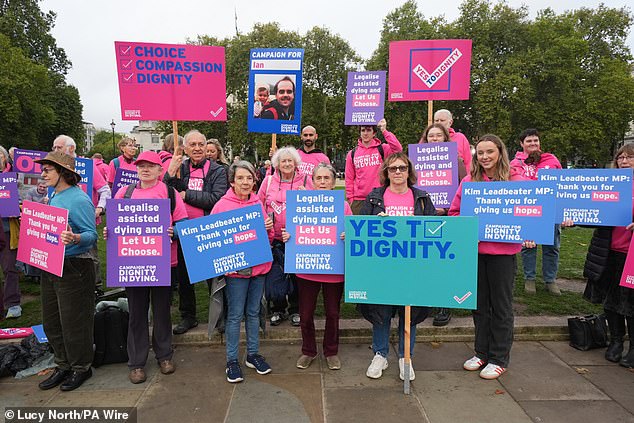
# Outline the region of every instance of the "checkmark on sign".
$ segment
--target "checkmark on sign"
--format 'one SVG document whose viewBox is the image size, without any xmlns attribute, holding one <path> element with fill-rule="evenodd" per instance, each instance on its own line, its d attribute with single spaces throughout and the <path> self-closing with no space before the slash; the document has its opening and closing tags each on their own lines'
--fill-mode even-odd
<svg viewBox="0 0 634 423">
<path fill-rule="evenodd" d="M 211 112 L 210 110 L 210 114 L 214 117 L 217 117 L 221 112 L 224 108 L 222 106 L 220 107 L 214 112 L 213 109 Z"/>
<path fill-rule="evenodd" d="M 434 220 L 424 221 L 424 238 L 442 238 L 443 232 L 442 234 L 442 229 L 446 222 L 447 221 Z"/>
<path fill-rule="evenodd" d="M 440 63 L 430 74 L 420 63 L 411 70 L 428 88 L 432 88 L 451 68 L 462 56 L 462 54 L 460 50 L 456 48 L 443 60 Z"/>
<path fill-rule="evenodd" d="M 125 59 L 127 60 L 121 60 L 120 63 L 122 69 L 129 69 L 130 66 L 133 62 L 133 60 L 129 60 Z"/>
<path fill-rule="evenodd" d="M 135 73 L 123 73 L 122 76 L 123 82 L 126 83 L 130 83 L 134 82 L 133 78 L 134 74 Z"/>
<path fill-rule="evenodd" d="M 120 48 L 120 55 L 123 56 L 129 56 L 131 51 L 131 46 L 123 46 L 121 47 Z"/>
<path fill-rule="evenodd" d="M 472 295 L 472 291 L 468 291 L 464 296 L 460 298 L 457 296 L 455 296 L 453 297 L 456 302 L 458 302 L 458 304 L 461 304 L 466 300 Z"/>
</svg>

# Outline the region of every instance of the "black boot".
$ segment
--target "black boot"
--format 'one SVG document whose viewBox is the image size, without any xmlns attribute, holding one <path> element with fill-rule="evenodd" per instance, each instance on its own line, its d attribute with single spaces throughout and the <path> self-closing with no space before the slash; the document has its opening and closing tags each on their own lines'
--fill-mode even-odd
<svg viewBox="0 0 634 423">
<path fill-rule="evenodd" d="M 619 363 L 622 366 L 629 368 L 634 368 L 634 317 L 627 317 L 627 322 L 629 338 L 629 351 L 622 359 Z"/>
<path fill-rule="evenodd" d="M 617 363 L 621 360 L 623 349 L 623 338 L 625 334 L 625 320 L 624 316 L 612 311 L 605 310 L 605 313 L 608 323 L 610 338 L 610 342 L 605 353 L 606 360 Z"/>
</svg>

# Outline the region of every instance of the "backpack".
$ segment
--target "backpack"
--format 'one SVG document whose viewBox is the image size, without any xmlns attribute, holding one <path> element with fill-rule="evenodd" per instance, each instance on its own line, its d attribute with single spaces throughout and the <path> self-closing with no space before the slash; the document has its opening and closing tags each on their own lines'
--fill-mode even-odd
<svg viewBox="0 0 634 423">
<path fill-rule="evenodd" d="M 377 149 L 381 157 L 382 161 L 384 160 L 385 152 L 384 154 L 383 144 L 386 144 L 382 142 L 382 143 L 377 146 Z M 358 147 L 358 145 L 351 150 L 351 158 L 354 163 L 354 159 L 356 151 Z"/>
<path fill-rule="evenodd" d="M 175 195 L 175 189 L 172 187 L 167 186 L 169 201 L 170 199 L 170 204 L 171 216 L 174 212 L 176 204 Z M 133 192 L 136 188 L 136 184 L 132 184 L 127 186 L 123 199 L 131 199 Z"/>
<path fill-rule="evenodd" d="M 95 350 L 93 362 L 93 367 L 98 367 L 104 364 L 128 362 L 127 343 L 129 313 L 115 306 L 110 306 L 105 309 L 96 313 L 94 317 L 94 334 Z"/>
<path fill-rule="evenodd" d="M 118 157 L 116 157 L 112 160 L 113 162 L 115 171 L 116 173 L 116 171 L 120 166 L 120 162 Z"/>
</svg>

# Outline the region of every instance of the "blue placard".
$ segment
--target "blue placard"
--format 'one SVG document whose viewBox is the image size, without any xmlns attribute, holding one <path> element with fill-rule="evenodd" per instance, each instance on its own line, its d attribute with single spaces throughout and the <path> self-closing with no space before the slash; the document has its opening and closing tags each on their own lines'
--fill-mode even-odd
<svg viewBox="0 0 634 423">
<path fill-rule="evenodd" d="M 272 255 L 265 226 L 261 204 L 176 223 L 176 228 L 183 252 L 191 284 L 224 274 L 244 269 L 260 264 L 272 261 Z"/>
<path fill-rule="evenodd" d="M 298 135 L 300 131 L 302 102 L 302 76 L 304 49 L 251 49 L 250 54 L 249 88 L 248 97 L 248 132 L 254 132 Z"/>
<path fill-rule="evenodd" d="M 345 245 L 345 302 L 475 309 L 477 304 L 477 219 L 472 217 L 388 216 L 346 216 L 345 223 L 346 240 Z"/>
<path fill-rule="evenodd" d="M 324 191 L 304 191 L 288 191 L 286 195 L 286 229 L 292 236 L 286 244 L 285 255 L 285 272 L 290 273 L 317 274 L 344 274 L 344 242 L 340 239 L 340 235 L 344 230 L 344 192 L 340 190 Z"/>
<path fill-rule="evenodd" d="M 41 323 L 40 325 L 36 325 L 31 327 L 31 328 L 39 343 L 44 343 L 48 342 L 48 339 L 44 331 L 43 326 Z"/>
<path fill-rule="evenodd" d="M 479 230 L 478 239 L 481 241 L 511 243 L 521 243 L 527 239 L 543 245 L 553 245 L 554 241 L 555 209 L 555 185 L 550 183 L 530 181 L 520 182 L 471 182 L 463 183 L 460 213 L 463 216 L 479 216 Z"/>
<path fill-rule="evenodd" d="M 626 226 L 632 222 L 632 169 L 541 169 L 539 173 L 539 179 L 543 181 L 549 181 L 556 184 L 556 221 L 572 220 L 575 224 L 599 226 Z"/>
<path fill-rule="evenodd" d="M 88 196 L 92 198 L 93 182 L 93 172 L 94 168 L 92 159 L 76 157 L 75 160 L 75 170 L 82 178 L 78 185 L 88 194 Z"/>
</svg>

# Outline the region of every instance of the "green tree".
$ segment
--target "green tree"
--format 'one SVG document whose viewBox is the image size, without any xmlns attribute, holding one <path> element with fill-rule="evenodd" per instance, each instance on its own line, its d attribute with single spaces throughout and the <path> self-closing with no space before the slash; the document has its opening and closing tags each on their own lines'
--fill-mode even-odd
<svg viewBox="0 0 634 423">
<path fill-rule="evenodd" d="M 113 148 L 113 137 L 111 131 L 103 130 L 98 130 L 94 136 L 94 143 L 92 149 L 88 152 L 86 156 L 89 157 L 96 153 L 100 153 L 104 157 L 104 161 L 107 162 L 119 155 L 118 149 Z M 115 133 L 114 146 L 121 140 L 124 135 L 120 133 Z"/>
</svg>

